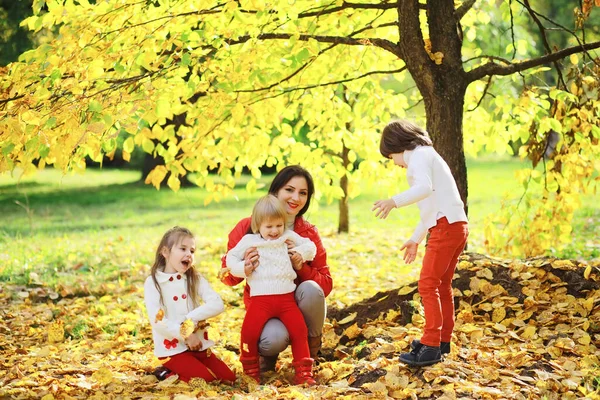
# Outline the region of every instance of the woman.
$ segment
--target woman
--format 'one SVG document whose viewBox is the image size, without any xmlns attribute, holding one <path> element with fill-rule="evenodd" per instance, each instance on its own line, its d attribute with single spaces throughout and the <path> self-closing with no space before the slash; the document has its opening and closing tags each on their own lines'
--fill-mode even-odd
<svg viewBox="0 0 600 400">
<path fill-rule="evenodd" d="M 308 331 L 308 341 L 311 358 L 315 359 L 321 347 L 322 331 L 326 313 L 325 297 L 332 291 L 332 279 L 327 264 L 326 253 L 316 228 L 302 217 L 308 209 L 314 192 L 314 184 L 311 174 L 300 166 L 294 165 L 283 168 L 275 177 L 270 185 L 269 192 L 281 202 L 287 212 L 286 228 L 291 229 L 301 236 L 309 239 L 316 245 L 317 251 L 313 261 L 303 262 L 295 257 L 291 257 L 292 264 L 297 274 L 295 295 L 295 299 L 304 317 Z M 286 348 L 290 342 L 288 333 L 284 325 L 279 319 L 273 318 L 268 321 L 263 328 L 259 342 L 260 368 L 262 372 L 275 369 L 278 354 Z M 235 247 L 242 237 L 251 231 L 251 217 L 240 220 L 229 235 L 228 251 Z M 259 257 L 256 248 L 249 248 L 244 257 L 246 265 L 256 264 Z M 226 273 L 222 275 L 221 282 L 233 287 L 245 280 Z M 244 291 L 244 302 L 247 309 L 251 301 L 249 285 L 246 285 Z M 226 268 L 225 256 L 222 256 L 222 268 Z"/>
</svg>

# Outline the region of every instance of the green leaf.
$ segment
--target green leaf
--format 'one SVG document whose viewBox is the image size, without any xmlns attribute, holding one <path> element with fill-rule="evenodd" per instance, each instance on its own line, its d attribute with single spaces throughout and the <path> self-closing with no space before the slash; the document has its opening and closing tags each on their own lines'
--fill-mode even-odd
<svg viewBox="0 0 600 400">
<path fill-rule="evenodd" d="M 15 146 L 13 143 L 9 143 L 7 146 L 2 149 L 2 153 L 5 157 L 6 156 L 10 153 L 11 153 Z"/>
<path fill-rule="evenodd" d="M 129 153 L 132 153 L 135 147 L 134 141 L 132 137 L 129 137 L 124 141 L 123 146 L 123 150 Z"/>
<path fill-rule="evenodd" d="M 103 108 L 101 103 L 95 100 L 91 100 L 88 106 L 88 110 L 94 112 L 101 112 Z"/>
</svg>

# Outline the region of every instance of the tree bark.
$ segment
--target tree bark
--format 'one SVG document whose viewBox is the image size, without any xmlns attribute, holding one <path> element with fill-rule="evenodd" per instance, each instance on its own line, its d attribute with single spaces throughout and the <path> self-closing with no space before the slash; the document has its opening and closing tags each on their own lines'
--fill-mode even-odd
<svg viewBox="0 0 600 400">
<path fill-rule="evenodd" d="M 348 185 L 348 177 L 345 173 L 340 180 L 340 186 L 343 191 L 344 195 L 339 201 L 339 216 L 338 233 L 349 233 L 349 208 Z M 349 150 L 344 143 L 342 153 L 342 162 L 345 170 L 347 171 L 347 167 L 349 163 L 348 155 Z"/>
<path fill-rule="evenodd" d="M 449 80 L 445 82 L 440 79 L 435 82 L 439 89 L 438 94 L 432 94 L 424 96 L 424 100 L 427 120 L 427 129 L 432 139 L 435 149 L 447 163 L 457 184 L 460 195 L 465 207 L 465 211 L 468 211 L 468 188 L 466 163 L 463 145 L 463 110 L 465 90 L 459 81 Z"/>
<path fill-rule="evenodd" d="M 424 100 L 427 124 L 426 128 L 432 139 L 435 148 L 448 164 L 455 179 L 466 210 L 468 193 L 466 165 L 463 146 L 463 133 L 462 129 L 464 98 L 469 81 L 462 65 L 461 53 L 462 39 L 454 11 L 454 2 L 450 0 L 439 0 L 432 6 L 429 2 L 426 15 L 428 20 L 430 46 L 426 46 L 426 40 L 423 35 L 419 18 L 420 9 L 418 0 L 400 0 L 398 9 L 400 38 L 399 51 Z M 438 52 L 442 53 L 441 63 L 437 64 L 432 58 Z"/>
</svg>

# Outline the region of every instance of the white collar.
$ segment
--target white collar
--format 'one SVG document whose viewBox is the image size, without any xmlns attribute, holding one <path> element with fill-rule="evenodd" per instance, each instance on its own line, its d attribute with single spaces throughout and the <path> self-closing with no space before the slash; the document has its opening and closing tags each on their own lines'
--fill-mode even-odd
<svg viewBox="0 0 600 400">
<path fill-rule="evenodd" d="M 415 150 L 421 146 L 417 146 L 415 149 L 411 150 L 405 150 L 403 157 L 405 164 L 408 166 L 410 160 Z"/>
<path fill-rule="evenodd" d="M 186 275 L 178 272 L 174 273 L 166 273 L 162 271 L 158 270 L 156 273 L 156 279 L 158 283 L 164 283 L 168 281 L 174 281 L 179 279 L 179 280 L 183 279 L 184 280 L 186 279 Z"/>
</svg>

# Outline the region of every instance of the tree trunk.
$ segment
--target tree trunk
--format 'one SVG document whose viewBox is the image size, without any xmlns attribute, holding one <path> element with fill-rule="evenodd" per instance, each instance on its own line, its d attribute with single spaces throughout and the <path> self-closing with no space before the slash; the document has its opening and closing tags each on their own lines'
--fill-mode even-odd
<svg viewBox="0 0 600 400">
<path fill-rule="evenodd" d="M 429 36 L 426 43 L 421 26 L 421 6 L 418 0 L 399 0 L 398 5 L 400 38 L 399 52 L 416 84 L 423 98 L 425 105 L 428 131 L 431 136 L 435 148 L 448 164 L 455 179 L 466 210 L 468 194 L 466 165 L 463 147 L 463 108 L 468 80 L 462 65 L 462 57 L 461 52 L 462 38 L 454 10 L 454 0 L 439 0 L 435 2 L 427 2 L 427 17 L 429 29 Z"/>
<path fill-rule="evenodd" d="M 339 201 L 339 216 L 338 233 L 349 233 L 349 222 L 348 181 L 348 177 L 345 173 L 340 180 L 340 186 L 343 191 L 344 195 Z M 344 143 L 342 153 L 342 161 L 345 171 L 349 163 L 348 156 L 349 150 Z"/>
<path fill-rule="evenodd" d="M 432 139 L 435 149 L 447 163 L 457 184 L 460 195 L 465 207 L 465 211 L 468 211 L 468 187 L 466 163 L 463 144 L 463 110 L 465 90 L 457 81 L 451 81 L 446 84 L 439 84 L 439 95 L 435 94 L 424 97 L 427 120 L 427 129 Z"/>
</svg>

